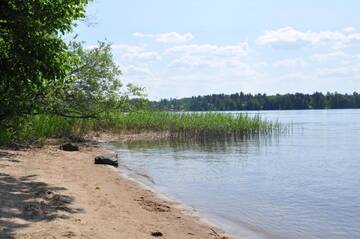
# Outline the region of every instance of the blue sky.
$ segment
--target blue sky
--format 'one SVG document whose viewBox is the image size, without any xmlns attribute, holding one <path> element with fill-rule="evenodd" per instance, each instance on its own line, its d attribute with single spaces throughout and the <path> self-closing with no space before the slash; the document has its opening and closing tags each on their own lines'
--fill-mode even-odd
<svg viewBox="0 0 360 239">
<path fill-rule="evenodd" d="M 88 46 L 94 45 L 97 41 L 106 39 L 113 44 L 113 53 L 116 61 L 124 72 L 122 78 L 125 83 L 130 82 L 144 86 L 150 99 L 170 98 L 217 93 L 232 93 L 241 91 L 255 93 L 289 93 L 298 92 L 311 93 L 315 91 L 330 91 L 347 92 L 360 91 L 360 16 L 357 12 L 360 8 L 360 1 L 348 0 L 287 1 L 283 0 L 206 0 L 134 0 L 130 1 L 108 0 L 94 0 L 88 7 L 88 19 L 75 30 Z"/>
</svg>

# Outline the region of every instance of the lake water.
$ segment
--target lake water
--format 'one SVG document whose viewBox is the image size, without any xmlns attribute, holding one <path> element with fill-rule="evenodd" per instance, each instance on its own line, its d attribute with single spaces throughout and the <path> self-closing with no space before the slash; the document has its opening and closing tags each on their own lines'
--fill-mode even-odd
<svg viewBox="0 0 360 239">
<path fill-rule="evenodd" d="M 259 113 L 264 118 L 293 124 L 291 133 L 268 137 L 263 137 L 239 141 L 210 143 L 205 145 L 164 143 L 117 145 L 116 149 L 120 154 L 120 162 L 127 171 L 130 176 L 179 201 L 198 210 L 199 212 L 240 238 L 266 238 L 287 239 L 322 238 L 327 239 L 360 238 L 360 110 L 316 110 L 312 111 L 281 111 L 249 112 L 250 114 Z"/>
</svg>

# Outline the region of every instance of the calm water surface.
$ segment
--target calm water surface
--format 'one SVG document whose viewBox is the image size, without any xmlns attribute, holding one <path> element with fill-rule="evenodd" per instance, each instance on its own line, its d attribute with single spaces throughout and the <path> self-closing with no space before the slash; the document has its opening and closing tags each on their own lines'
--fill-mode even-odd
<svg viewBox="0 0 360 239">
<path fill-rule="evenodd" d="M 210 143 L 205 145 L 164 143 L 151 144 L 113 145 L 121 156 L 121 163 L 131 177 L 135 178 L 163 193 L 180 201 L 194 208 L 235 235 L 245 238 L 266 238 L 287 239 L 322 238 L 327 239 L 360 238 L 360 110 L 322 110 L 318 111 L 277 111 L 259 112 L 263 118 L 294 124 L 292 133 L 270 137 L 263 137 L 235 142 Z"/>
</svg>

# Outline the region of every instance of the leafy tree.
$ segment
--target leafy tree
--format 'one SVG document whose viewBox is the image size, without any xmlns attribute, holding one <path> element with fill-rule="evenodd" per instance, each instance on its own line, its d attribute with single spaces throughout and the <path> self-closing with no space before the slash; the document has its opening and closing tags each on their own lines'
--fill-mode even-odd
<svg viewBox="0 0 360 239">
<path fill-rule="evenodd" d="M 42 105 L 38 102 L 44 102 L 44 98 L 48 98 L 51 93 L 56 89 L 63 87 L 71 78 L 67 77 L 77 59 L 69 50 L 61 36 L 71 31 L 74 20 L 84 17 L 86 4 L 90 1 L 86 0 L 0 0 L 0 105 L 0 121 L 9 118 L 40 111 Z"/>
<path fill-rule="evenodd" d="M 114 61 L 111 51 L 111 44 L 104 42 L 99 42 L 98 46 L 92 49 L 84 49 L 81 43 L 75 42 L 70 43 L 70 51 L 75 55 L 78 60 L 72 65 L 72 69 L 70 73 L 67 77 L 72 79 L 69 83 L 63 86 L 60 90 L 54 91 L 52 95 L 46 100 L 44 105 L 49 107 L 48 112 L 62 116 L 80 118 L 95 118 L 105 112 L 109 112 L 115 109 L 122 110 L 129 108 L 129 98 L 132 96 L 143 96 L 143 88 L 130 84 L 123 87 L 120 80 L 121 71 Z"/>
</svg>

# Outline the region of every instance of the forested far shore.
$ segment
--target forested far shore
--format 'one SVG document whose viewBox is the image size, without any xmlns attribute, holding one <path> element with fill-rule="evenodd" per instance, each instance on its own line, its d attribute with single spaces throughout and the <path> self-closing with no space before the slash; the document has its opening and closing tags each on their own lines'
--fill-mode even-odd
<svg viewBox="0 0 360 239">
<path fill-rule="evenodd" d="M 152 107 L 164 110 L 185 111 L 227 111 L 250 110 L 293 110 L 316 109 L 347 109 L 360 108 L 360 95 L 356 91 L 352 94 L 328 93 L 325 94 L 318 92 L 311 94 L 296 93 L 294 94 L 278 94 L 274 95 L 258 94 L 247 94 L 240 92 L 241 93 L 229 94 L 216 94 L 201 96 L 196 96 L 178 99 L 163 99 L 159 101 L 152 101 L 151 104 Z"/>
</svg>

